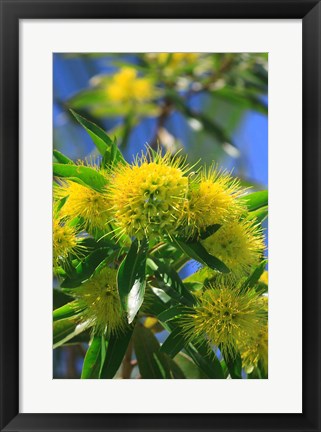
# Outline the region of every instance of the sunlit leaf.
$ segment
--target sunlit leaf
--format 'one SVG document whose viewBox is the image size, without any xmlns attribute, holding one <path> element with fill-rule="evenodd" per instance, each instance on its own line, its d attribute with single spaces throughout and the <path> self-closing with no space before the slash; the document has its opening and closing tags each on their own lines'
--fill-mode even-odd
<svg viewBox="0 0 321 432">
<path fill-rule="evenodd" d="M 96 170 L 90 167 L 86 166 L 65 164 L 57 163 L 53 163 L 53 175 L 58 177 L 65 178 L 69 179 L 96 190 L 100 192 L 103 192 L 107 183 L 106 178 Z"/>
<path fill-rule="evenodd" d="M 57 150 L 53 150 L 53 154 L 56 159 L 59 162 L 57 163 L 68 164 L 73 164 L 73 161 L 63 154 Z"/>
<path fill-rule="evenodd" d="M 53 348 L 56 348 L 61 345 L 88 329 L 90 327 L 90 323 L 86 322 L 82 322 L 82 318 L 78 315 L 75 317 L 73 317 L 59 320 L 54 322 L 53 327 Z"/>
<path fill-rule="evenodd" d="M 117 146 L 116 142 L 111 139 L 103 130 L 94 123 L 86 119 L 78 114 L 74 111 L 70 110 L 78 122 L 83 126 L 90 136 L 100 153 L 104 158 L 106 163 L 108 159 L 108 153 L 109 155 L 109 163 L 113 163 L 115 161 L 125 161 L 120 151 Z"/>
<path fill-rule="evenodd" d="M 62 319 L 68 318 L 79 314 L 83 309 L 79 304 L 80 303 L 76 301 L 72 301 L 58 308 L 53 311 L 53 320 L 56 321 Z"/>
<path fill-rule="evenodd" d="M 95 379 L 99 378 L 102 364 L 101 365 L 102 355 L 102 346 L 103 348 L 102 339 L 102 335 L 95 335 L 92 340 L 88 348 L 85 356 L 81 375 L 81 379 Z"/>
<path fill-rule="evenodd" d="M 251 193 L 241 197 L 238 199 L 241 201 L 247 206 L 247 210 L 251 212 L 260 208 L 268 205 L 268 191 L 264 190 L 266 191 L 260 191 Z"/>
</svg>

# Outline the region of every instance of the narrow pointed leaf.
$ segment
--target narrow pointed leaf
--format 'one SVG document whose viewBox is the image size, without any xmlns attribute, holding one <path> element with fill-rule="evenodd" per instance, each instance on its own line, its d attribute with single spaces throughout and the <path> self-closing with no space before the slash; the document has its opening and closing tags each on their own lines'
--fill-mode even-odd
<svg viewBox="0 0 321 432">
<path fill-rule="evenodd" d="M 251 193 L 247 195 L 243 196 L 239 198 L 247 207 L 248 211 L 252 212 L 253 211 L 266 206 L 268 205 L 268 191 L 264 190 L 266 191 L 260 191 Z"/>
<path fill-rule="evenodd" d="M 156 338 L 150 330 L 141 325 L 136 326 L 133 337 L 135 353 L 138 361 L 138 365 L 142 378 L 147 379 L 162 379 L 185 378 L 178 365 L 177 365 L 165 354 L 160 351 L 160 345 Z"/>
<path fill-rule="evenodd" d="M 68 318 L 79 314 L 83 309 L 79 304 L 78 301 L 72 301 L 58 308 L 53 311 L 53 321 L 56 321 L 62 319 Z"/>
<path fill-rule="evenodd" d="M 153 267 L 154 273 L 158 282 L 158 287 L 164 290 L 169 296 L 186 305 L 191 306 L 195 303 L 195 299 L 193 295 L 187 290 L 178 274 L 172 267 L 154 257 L 150 260 L 153 261 Z"/>
<path fill-rule="evenodd" d="M 204 342 L 202 345 L 198 344 L 197 346 L 190 344 L 184 348 L 187 353 L 193 360 L 198 367 L 206 374 L 208 378 L 217 379 L 224 379 L 225 377 L 223 369 L 219 361 L 214 352 L 208 350 Z"/>
<path fill-rule="evenodd" d="M 157 317 L 160 321 L 165 322 L 169 321 L 179 316 L 183 315 L 187 313 L 191 313 L 192 309 L 179 305 L 178 305 L 171 307 L 164 311 L 160 313 Z"/>
<path fill-rule="evenodd" d="M 258 222 L 261 223 L 267 218 L 268 214 L 268 206 L 263 206 L 265 207 L 262 207 L 249 213 L 249 219 L 255 219 L 257 223 Z"/>
<path fill-rule="evenodd" d="M 237 353 L 236 357 L 233 359 L 225 359 L 225 362 L 228 369 L 230 375 L 232 379 L 242 379 L 242 361 L 239 353 Z"/>
<path fill-rule="evenodd" d="M 53 347 L 54 349 L 68 341 L 72 339 L 89 328 L 90 324 L 85 322 L 85 323 L 81 322 L 81 318 L 78 316 L 68 318 L 55 321 L 53 324 Z"/>
<path fill-rule="evenodd" d="M 95 335 L 92 340 L 88 348 L 85 356 L 81 375 L 81 379 L 95 379 L 99 378 L 101 366 L 101 335 Z"/>
<path fill-rule="evenodd" d="M 53 154 L 56 159 L 59 162 L 57 163 L 68 164 L 74 164 L 74 162 L 66 156 L 57 150 L 53 150 Z"/>
<path fill-rule="evenodd" d="M 187 255 L 191 258 L 194 259 L 202 264 L 220 272 L 225 273 L 229 273 L 230 271 L 228 267 L 220 260 L 214 256 L 210 255 L 202 245 L 201 243 L 197 242 L 186 242 L 177 239 L 173 239 L 179 248 Z"/>
<path fill-rule="evenodd" d="M 187 343 L 186 339 L 182 333 L 181 329 L 179 328 L 175 328 L 169 335 L 161 347 L 161 352 L 168 354 L 168 355 L 173 358 L 183 349 Z"/>
<path fill-rule="evenodd" d="M 61 285 L 62 288 L 74 288 L 78 287 L 94 273 L 98 266 L 102 263 L 106 264 L 110 262 L 118 255 L 118 251 L 114 251 L 110 248 L 99 248 L 94 251 L 90 254 L 76 267 L 75 272 L 69 277 L 64 280 Z"/>
<path fill-rule="evenodd" d="M 116 142 L 111 140 L 111 138 L 105 133 L 106 132 L 94 123 L 86 119 L 78 114 L 74 111 L 70 110 L 73 115 L 76 119 L 84 128 L 90 136 L 98 150 L 103 157 L 104 161 L 104 166 L 114 162 L 120 161 L 124 162 L 123 156 L 118 147 Z"/>
<path fill-rule="evenodd" d="M 251 274 L 245 281 L 242 285 L 241 287 L 241 291 L 244 291 L 255 286 L 259 280 L 259 279 L 265 270 L 267 264 L 267 260 L 263 260 L 255 269 Z"/>
<path fill-rule="evenodd" d="M 112 379 L 118 370 L 121 364 L 128 347 L 130 341 L 132 336 L 133 330 L 133 326 L 129 326 L 125 331 L 116 335 L 114 334 L 110 336 L 107 345 L 106 353 L 105 358 L 103 365 L 101 369 L 100 378 L 103 379 Z"/>
<path fill-rule="evenodd" d="M 53 163 L 53 175 L 59 177 L 70 179 L 74 181 L 98 191 L 101 192 L 103 191 L 107 183 L 106 178 L 100 173 L 96 170 L 88 166 L 75 165 L 58 163 Z"/>
<path fill-rule="evenodd" d="M 215 224 L 208 227 L 202 232 L 201 233 L 199 237 L 202 240 L 204 240 L 212 235 L 218 231 L 218 229 L 222 226 L 219 224 Z"/>
<path fill-rule="evenodd" d="M 148 246 L 147 240 L 143 239 L 140 244 L 135 240 L 131 246 L 128 253 L 120 265 L 118 270 L 117 279 L 118 290 L 122 305 L 127 314 L 128 324 L 132 323 L 139 309 L 143 302 L 146 283 L 146 262 Z"/>
</svg>

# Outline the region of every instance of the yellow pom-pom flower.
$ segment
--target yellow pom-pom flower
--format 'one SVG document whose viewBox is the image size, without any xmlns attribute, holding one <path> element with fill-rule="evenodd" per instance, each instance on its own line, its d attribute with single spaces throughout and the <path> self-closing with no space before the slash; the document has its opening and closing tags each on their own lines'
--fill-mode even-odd
<svg viewBox="0 0 321 432">
<path fill-rule="evenodd" d="M 235 276 L 240 276 L 248 274 L 254 267 L 258 265 L 265 248 L 263 232 L 261 226 L 246 219 L 239 221 L 235 220 L 222 225 L 213 235 L 202 241 L 203 245 L 208 252 L 223 261 Z"/>
<path fill-rule="evenodd" d="M 53 262 L 54 268 L 61 264 L 72 254 L 78 257 L 81 253 L 82 247 L 81 243 L 82 239 L 77 237 L 77 233 L 75 227 L 71 226 L 68 221 L 65 221 L 57 216 L 54 215 L 53 224 Z"/>
<path fill-rule="evenodd" d="M 256 338 L 267 319 L 267 314 L 264 306 L 259 296 L 254 289 L 243 292 L 230 280 L 222 278 L 208 288 L 197 296 L 197 304 L 194 308 L 193 312 L 184 316 L 180 320 L 182 328 L 188 340 L 197 341 L 199 338 L 206 337 L 211 345 L 219 347 L 223 355 L 227 358 L 233 358 L 238 350 L 244 339 Z"/>
<path fill-rule="evenodd" d="M 187 169 L 181 166 L 183 161 L 179 157 L 172 159 L 168 153 L 164 156 L 157 154 L 154 158 L 149 155 L 136 160 L 134 164 L 118 165 L 110 177 L 109 196 L 114 216 L 114 221 L 121 233 L 125 233 L 131 236 L 136 236 L 139 240 L 144 236 L 155 237 L 174 234 L 178 229 L 183 215 L 188 186 L 188 179 L 184 175 Z"/>
<path fill-rule="evenodd" d="M 110 83 L 107 87 L 106 91 L 108 96 L 110 100 L 117 103 L 138 102 L 142 102 L 150 100 L 154 97 L 154 90 L 153 85 L 150 79 L 146 78 L 141 78 L 137 76 L 137 72 L 134 68 L 130 67 L 122 67 L 119 72 L 114 75 Z"/>
<path fill-rule="evenodd" d="M 126 325 L 125 315 L 122 309 L 116 283 L 117 270 L 105 266 L 99 273 L 95 274 L 78 288 L 74 289 L 72 293 L 78 301 L 80 310 L 82 308 L 82 317 L 83 321 L 94 327 L 95 332 L 108 335 L 121 333 L 125 329 Z"/>
<path fill-rule="evenodd" d="M 61 217 L 67 217 L 71 219 L 78 218 L 76 217 L 82 218 L 85 229 L 91 233 L 97 229 L 102 230 L 106 229 L 106 225 L 108 222 L 109 215 L 108 211 L 109 207 L 109 203 L 106 194 L 101 193 L 73 181 L 63 181 L 60 185 L 56 185 L 54 189 L 54 194 L 57 199 L 67 198 L 60 211 Z"/>
<path fill-rule="evenodd" d="M 208 172 L 204 171 L 200 174 L 199 178 L 191 182 L 188 202 L 186 202 L 186 214 L 188 230 L 192 236 L 200 232 L 211 225 L 218 224 L 223 224 L 229 220 L 234 219 L 243 212 L 245 211 L 244 207 L 237 198 L 245 191 L 240 187 L 239 180 L 231 177 L 231 175 L 225 172 L 221 172 L 215 168 L 211 168 Z"/>
<path fill-rule="evenodd" d="M 266 325 L 261 329 L 260 329 L 256 337 L 248 340 L 247 339 L 246 343 L 242 343 L 240 347 L 241 352 L 242 364 L 244 368 L 247 373 L 251 373 L 255 367 L 257 367 L 259 362 L 264 372 L 267 373 L 268 367 L 268 325 Z"/>
</svg>

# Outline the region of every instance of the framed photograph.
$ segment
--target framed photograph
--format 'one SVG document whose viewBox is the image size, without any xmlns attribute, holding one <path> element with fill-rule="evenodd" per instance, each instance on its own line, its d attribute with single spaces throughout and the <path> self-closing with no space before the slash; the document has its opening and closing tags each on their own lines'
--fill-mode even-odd
<svg viewBox="0 0 321 432">
<path fill-rule="evenodd" d="M 320 3 L 316 1 L 279 2 L 254 0 L 249 2 L 195 1 L 65 1 L 20 2 L 1 0 L 1 396 L 0 424 L 3 431 L 136 430 L 266 430 L 320 431 L 320 210 Z"/>
</svg>

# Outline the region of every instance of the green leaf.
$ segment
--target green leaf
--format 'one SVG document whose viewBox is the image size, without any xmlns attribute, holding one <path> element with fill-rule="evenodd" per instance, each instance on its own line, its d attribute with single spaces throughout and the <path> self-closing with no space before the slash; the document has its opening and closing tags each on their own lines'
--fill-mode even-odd
<svg viewBox="0 0 321 432">
<path fill-rule="evenodd" d="M 103 247 L 95 250 L 90 254 L 80 263 L 78 265 L 75 270 L 75 273 L 65 279 L 61 285 L 62 288 L 75 288 L 80 286 L 82 282 L 88 279 L 103 262 L 107 264 L 114 260 L 118 256 L 119 251 L 114 251 L 110 248 Z"/>
<path fill-rule="evenodd" d="M 75 118 L 80 124 L 88 133 L 92 139 L 97 148 L 103 156 L 107 148 L 107 147 L 112 145 L 112 141 L 108 135 L 99 127 L 94 123 L 86 119 L 80 115 L 75 112 L 74 110 L 70 109 L 71 112 Z"/>
<path fill-rule="evenodd" d="M 196 346 L 194 344 L 190 344 L 184 348 L 187 353 L 193 360 L 198 367 L 205 373 L 208 378 L 217 379 L 224 379 L 225 377 L 224 372 L 222 366 L 219 361 L 214 352 L 209 350 L 205 342 Z"/>
<path fill-rule="evenodd" d="M 165 322 L 169 321 L 179 316 L 184 315 L 187 313 L 190 313 L 194 310 L 180 305 L 176 305 L 176 306 L 171 307 L 160 313 L 157 317 L 160 321 Z"/>
<path fill-rule="evenodd" d="M 268 191 L 257 191 L 259 192 L 254 192 L 244 196 L 243 196 L 238 199 L 243 202 L 247 207 L 248 211 L 251 212 L 260 208 L 268 205 Z"/>
<path fill-rule="evenodd" d="M 206 379 L 207 377 L 202 370 L 198 367 L 196 365 L 191 359 L 191 358 L 184 353 L 180 351 L 176 356 L 174 361 L 181 369 L 187 379 Z"/>
<path fill-rule="evenodd" d="M 202 245 L 201 243 L 197 242 L 186 242 L 180 239 L 173 238 L 174 241 L 181 250 L 187 255 L 191 258 L 194 259 L 202 264 L 220 272 L 225 273 L 229 273 L 230 271 L 226 265 L 221 261 L 217 258 L 212 255 L 210 255 Z"/>
<path fill-rule="evenodd" d="M 163 379 L 184 378 L 184 375 L 180 369 L 170 358 L 160 351 L 160 345 L 156 338 L 150 330 L 141 325 L 137 325 L 134 332 L 133 337 L 135 353 L 138 361 L 138 365 L 142 379 Z"/>
<path fill-rule="evenodd" d="M 255 286 L 258 282 L 261 276 L 265 270 L 267 264 L 267 260 L 263 260 L 255 269 L 252 273 L 245 281 L 242 285 L 240 289 L 241 293 Z"/>
<path fill-rule="evenodd" d="M 91 188 L 100 192 L 103 192 L 107 182 L 106 178 L 96 170 L 88 166 L 53 163 L 53 175 L 55 176 L 69 179 Z"/>
<path fill-rule="evenodd" d="M 56 309 L 57 309 L 73 300 L 73 297 L 70 296 L 64 293 L 59 289 L 53 289 L 53 308 Z"/>
<path fill-rule="evenodd" d="M 166 292 L 169 296 L 186 305 L 191 306 L 195 303 L 195 299 L 191 293 L 187 290 L 177 272 L 170 266 L 165 263 L 154 257 L 152 259 L 148 259 L 149 264 L 152 260 L 153 269 L 158 283 L 158 287 Z"/>
<path fill-rule="evenodd" d="M 204 283 L 198 282 L 185 282 L 184 280 L 184 284 L 185 286 L 189 291 L 196 292 L 200 290 L 204 287 Z"/>
<path fill-rule="evenodd" d="M 177 327 L 172 331 L 162 345 L 160 351 L 167 354 L 173 358 L 183 349 L 187 343 L 186 339 L 182 333 L 181 329 Z"/>
<path fill-rule="evenodd" d="M 68 318 L 79 314 L 84 308 L 80 306 L 78 301 L 73 301 L 71 302 L 66 304 L 58 308 L 53 311 L 53 321 L 56 321 L 62 319 Z"/>
<path fill-rule="evenodd" d="M 232 379 L 242 379 L 242 361 L 239 353 L 238 352 L 236 356 L 234 359 L 228 358 L 226 359 L 225 357 L 225 362 L 228 369 L 230 375 Z"/>
<path fill-rule="evenodd" d="M 154 316 L 156 317 L 157 316 L 166 309 L 166 305 L 161 299 L 159 295 L 156 295 L 153 289 L 149 289 L 148 296 L 148 301 L 142 305 L 142 310 L 145 314 Z M 156 290 L 160 291 L 162 290 L 158 289 Z"/>
<path fill-rule="evenodd" d="M 53 347 L 54 349 L 75 337 L 90 327 L 89 323 L 81 323 L 81 317 L 77 316 L 59 320 L 53 323 Z"/>
<path fill-rule="evenodd" d="M 103 337 L 100 335 L 95 335 L 92 340 L 88 348 L 85 356 L 81 375 L 81 379 L 95 379 L 99 378 L 101 368 L 102 352 L 102 346 L 103 348 L 102 339 Z"/>
<path fill-rule="evenodd" d="M 148 246 L 147 239 L 143 239 L 139 244 L 136 238 L 132 244 L 127 255 L 119 266 L 117 277 L 118 290 L 122 305 L 127 314 L 128 324 L 132 323 L 139 309 L 143 302 L 146 283 L 146 262 Z"/>
<path fill-rule="evenodd" d="M 256 219 L 256 222 L 262 223 L 267 217 L 268 215 L 268 206 L 263 206 L 265 207 L 262 207 L 249 213 L 248 219 Z"/>
<path fill-rule="evenodd" d="M 74 164 L 74 162 L 66 156 L 57 150 L 53 150 L 53 154 L 56 159 L 59 162 L 57 163 L 68 164 Z"/>
<path fill-rule="evenodd" d="M 117 161 L 125 161 L 118 147 L 116 142 L 111 140 L 111 138 L 99 127 L 94 123 L 86 119 L 78 114 L 74 111 L 70 110 L 73 115 L 76 119 L 84 128 L 89 134 L 101 155 L 103 156 L 105 165 Z"/>
<path fill-rule="evenodd" d="M 124 332 L 117 334 L 112 334 L 108 339 L 106 352 L 105 359 L 102 366 L 100 376 L 101 379 L 112 379 L 118 370 L 121 364 L 127 349 L 132 336 L 133 330 L 133 326 L 128 326 Z"/>
<path fill-rule="evenodd" d="M 202 240 L 204 240 L 212 235 L 218 231 L 218 229 L 222 226 L 219 224 L 215 224 L 208 227 L 202 232 L 200 234 L 199 238 Z"/>
</svg>

